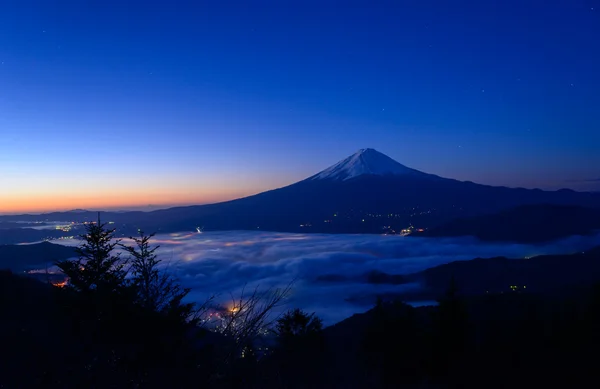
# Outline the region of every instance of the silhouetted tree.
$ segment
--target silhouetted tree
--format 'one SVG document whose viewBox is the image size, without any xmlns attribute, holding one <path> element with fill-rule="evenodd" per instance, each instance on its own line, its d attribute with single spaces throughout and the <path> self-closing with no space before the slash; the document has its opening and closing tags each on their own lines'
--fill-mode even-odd
<svg viewBox="0 0 600 389">
<path fill-rule="evenodd" d="M 78 291 L 100 290 L 109 292 L 113 292 L 124 285 L 125 278 L 127 273 L 124 269 L 125 263 L 118 254 L 114 254 L 114 249 L 119 245 L 120 241 L 114 237 L 115 229 L 109 229 L 102 223 L 99 217 L 97 223 L 90 223 L 86 225 L 86 233 L 81 236 L 83 243 L 76 250 L 79 256 L 77 260 L 64 260 L 56 264 L 69 279 L 68 286 Z"/>
<path fill-rule="evenodd" d="M 325 370 L 324 350 L 325 346 L 322 330 L 322 320 L 313 313 L 309 314 L 299 309 L 294 309 L 286 312 L 276 321 L 274 331 L 277 336 L 277 344 L 272 358 L 277 362 L 275 366 L 279 373 L 279 382 L 282 387 L 293 388 L 322 387 L 323 381 L 322 377 Z"/>
<path fill-rule="evenodd" d="M 194 304 L 181 302 L 188 292 L 166 273 L 161 272 L 158 266 L 160 262 L 149 242 L 151 236 L 141 235 L 133 240 L 138 245 L 125 250 L 132 255 L 131 267 L 125 269 L 126 262 L 116 252 L 117 246 L 122 247 L 119 240 L 114 237 L 115 229 L 110 229 L 98 219 L 98 223 L 87 225 L 82 244 L 78 249 L 79 259 L 57 263 L 59 267 L 69 278 L 69 283 L 60 293 L 65 316 L 71 317 L 71 331 L 78 339 L 82 347 L 78 362 L 77 374 L 72 375 L 77 387 L 122 387 L 126 385 L 133 387 L 180 387 L 193 376 L 200 377 L 202 371 L 200 361 L 206 359 L 197 344 L 202 332 L 195 326 L 197 318 L 193 317 Z"/>
<path fill-rule="evenodd" d="M 261 345 L 263 339 L 270 333 L 275 319 L 272 314 L 274 309 L 279 306 L 288 295 L 290 290 L 289 285 L 284 288 L 274 288 L 260 291 L 257 286 L 252 293 L 246 295 L 243 289 L 239 298 L 233 298 L 230 306 L 224 309 L 218 317 L 215 330 L 224 337 L 221 348 L 224 353 L 219 362 L 221 379 L 216 379 L 214 385 L 230 387 L 241 387 L 242 382 L 248 387 L 253 387 L 258 379 L 257 360 L 263 353 L 256 349 Z"/>
<path fill-rule="evenodd" d="M 388 387 L 393 388 L 405 385 L 414 385 L 421 379 L 423 372 L 423 361 L 422 357 L 425 352 L 423 342 L 423 337 L 417 321 L 414 308 L 399 301 L 385 302 L 378 298 L 373 314 L 372 320 L 367 327 L 363 336 L 361 352 L 363 363 L 369 373 L 369 385 L 376 387 Z"/>
<path fill-rule="evenodd" d="M 322 329 L 322 320 L 315 315 L 315 313 L 309 314 L 297 308 L 287 312 L 276 321 L 275 331 L 280 341 L 283 342 L 294 338 L 313 335 L 319 333 Z"/>
<path fill-rule="evenodd" d="M 232 299 L 231 305 L 225 310 L 221 316 L 221 321 L 216 328 L 218 332 L 233 340 L 235 345 L 234 349 L 231 350 L 230 357 L 235 358 L 239 357 L 243 349 L 254 348 L 254 344 L 257 339 L 269 333 L 269 331 L 275 320 L 272 316 L 273 309 L 279 306 L 288 295 L 290 291 L 290 285 L 281 289 L 269 289 L 264 291 L 260 291 L 257 286 L 251 294 L 246 295 L 243 289 L 239 298 Z"/>
<path fill-rule="evenodd" d="M 73 375 L 80 378 L 78 385 L 87 386 L 95 382 L 101 385 L 109 385 L 128 376 L 125 359 L 135 348 L 131 344 L 129 327 L 135 319 L 136 310 L 133 304 L 134 293 L 126 279 L 125 263 L 115 251 L 120 241 L 114 237 L 115 230 L 109 228 L 98 218 L 97 223 L 86 224 L 86 233 L 81 236 L 83 242 L 77 249 L 78 259 L 58 262 L 57 265 L 68 278 L 68 284 L 59 294 L 65 315 L 71 319 L 71 332 L 78 337 L 82 347 L 79 357 L 79 375 Z"/>
<path fill-rule="evenodd" d="M 469 339 L 468 314 L 466 306 L 458 294 L 458 289 L 454 277 L 451 277 L 448 289 L 443 297 L 438 300 L 439 305 L 434 317 L 433 326 L 431 375 L 434 380 L 439 380 L 450 383 L 451 387 L 461 379 L 465 365 L 465 357 L 466 351 L 469 347 Z"/>
<path fill-rule="evenodd" d="M 172 317 L 176 317 L 183 321 L 190 320 L 197 322 L 199 318 L 193 318 L 194 308 L 194 303 L 183 303 L 183 300 L 190 290 L 181 286 L 165 269 L 160 269 L 161 260 L 157 256 L 156 251 L 160 246 L 150 246 L 150 240 L 155 234 L 146 235 L 141 230 L 138 237 L 129 238 L 135 242 L 135 246 L 121 246 L 132 256 L 129 262 L 132 286 L 136 289 L 137 296 L 136 301 L 143 307 L 150 310 L 166 314 Z"/>
</svg>

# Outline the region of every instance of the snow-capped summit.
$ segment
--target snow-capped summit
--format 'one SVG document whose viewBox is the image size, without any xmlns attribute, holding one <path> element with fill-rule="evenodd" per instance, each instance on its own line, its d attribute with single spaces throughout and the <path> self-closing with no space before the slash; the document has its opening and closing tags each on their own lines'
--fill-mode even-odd
<svg viewBox="0 0 600 389">
<path fill-rule="evenodd" d="M 419 173 L 418 171 L 407 167 L 399 163 L 387 156 L 371 148 L 368 148 L 359 150 L 354 154 L 310 178 L 313 180 L 332 180 L 343 181 L 363 175 L 403 175 Z"/>
</svg>

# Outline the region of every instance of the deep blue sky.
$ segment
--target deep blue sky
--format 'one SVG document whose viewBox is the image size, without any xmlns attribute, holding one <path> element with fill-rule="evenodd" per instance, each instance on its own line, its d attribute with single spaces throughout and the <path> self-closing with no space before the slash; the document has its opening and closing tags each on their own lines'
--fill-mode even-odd
<svg viewBox="0 0 600 389">
<path fill-rule="evenodd" d="M 313 174 L 361 148 L 372 147 L 413 168 L 448 177 L 501 185 L 552 188 L 600 189 L 600 0 L 406 1 L 272 1 L 268 2 L 186 1 L 113 2 L 8 0 L 1 5 L 0 25 L 0 212 L 79 207 L 195 203 L 231 198 L 294 182 Z"/>
</svg>

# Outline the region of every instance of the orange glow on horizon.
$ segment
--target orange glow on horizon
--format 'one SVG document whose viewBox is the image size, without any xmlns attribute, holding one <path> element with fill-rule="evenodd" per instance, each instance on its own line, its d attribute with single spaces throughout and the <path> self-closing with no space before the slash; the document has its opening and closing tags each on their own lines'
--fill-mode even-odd
<svg viewBox="0 0 600 389">
<path fill-rule="evenodd" d="M 0 214 L 42 213 L 77 209 L 100 210 L 150 210 L 177 206 L 209 204 L 240 198 L 283 186 L 290 185 L 287 177 L 269 177 L 259 180 L 237 175 L 210 176 L 200 175 L 196 177 L 189 177 L 173 173 L 166 177 L 150 175 L 135 176 L 119 175 L 110 178 L 85 176 L 79 177 L 58 177 L 51 175 L 31 178 L 26 175 L 20 175 L 9 178 L 0 191 Z"/>
<path fill-rule="evenodd" d="M 86 194 L 49 194 L 39 193 L 18 195 L 14 194 L 8 195 L 0 193 L 0 214 L 31 213 L 41 213 L 59 211 L 67 211 L 75 209 L 89 209 L 122 210 L 150 208 L 154 209 L 185 205 L 214 203 L 246 196 L 256 192 L 220 191 L 202 191 L 204 192 L 182 194 L 170 193 L 149 193 L 137 192 Z"/>
</svg>

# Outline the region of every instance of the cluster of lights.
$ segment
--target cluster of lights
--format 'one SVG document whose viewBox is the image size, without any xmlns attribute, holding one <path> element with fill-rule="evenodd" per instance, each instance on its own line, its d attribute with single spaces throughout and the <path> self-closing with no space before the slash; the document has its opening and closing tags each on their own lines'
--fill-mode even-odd
<svg viewBox="0 0 600 389">
<path fill-rule="evenodd" d="M 29 274 L 62 274 L 62 272 L 61 271 L 53 270 L 53 268 L 50 268 L 46 269 L 34 269 L 28 270 L 24 273 Z"/>
<path fill-rule="evenodd" d="M 431 214 L 431 210 L 427 210 L 429 211 L 425 211 L 418 213 L 414 213 L 410 215 L 412 217 L 420 215 Z"/>
<path fill-rule="evenodd" d="M 426 230 L 422 228 L 416 228 L 412 225 L 407 228 L 403 229 L 400 231 L 400 235 L 405 236 L 411 234 L 416 231 L 417 232 L 423 232 Z M 383 226 L 382 228 L 385 232 L 384 231 L 384 235 L 393 235 L 397 234 L 395 230 L 389 225 L 387 226 Z"/>
<path fill-rule="evenodd" d="M 400 218 L 406 216 L 401 214 L 395 213 L 384 214 L 366 213 L 366 217 L 373 218 Z M 414 216 L 430 214 L 436 209 L 429 209 L 425 211 L 420 211 L 419 213 L 418 206 L 417 207 L 413 207 L 408 209 L 409 210 L 405 209 L 405 211 L 410 212 L 409 216 Z"/>
<path fill-rule="evenodd" d="M 415 228 L 412 225 L 407 228 L 403 229 L 402 228 L 400 235 L 405 236 L 411 234 L 413 231 L 414 233 Z"/>
<path fill-rule="evenodd" d="M 57 282 L 59 281 L 53 282 L 51 282 L 52 285 L 56 287 L 62 288 L 66 287 L 68 283 L 68 279 L 63 281 Z"/>
</svg>

